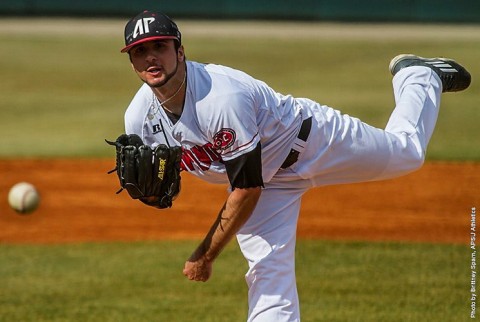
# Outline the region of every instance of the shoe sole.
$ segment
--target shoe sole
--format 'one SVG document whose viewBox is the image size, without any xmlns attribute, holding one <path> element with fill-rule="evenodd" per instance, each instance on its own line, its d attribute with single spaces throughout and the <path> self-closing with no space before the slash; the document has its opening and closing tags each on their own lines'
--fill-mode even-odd
<svg viewBox="0 0 480 322">
<path fill-rule="evenodd" d="M 417 59 L 425 61 L 426 63 L 436 61 L 448 62 L 457 64 L 453 59 L 443 58 L 438 57 L 434 58 L 426 58 L 419 56 L 411 54 L 402 54 L 398 55 L 392 59 L 389 65 L 389 70 L 392 75 L 394 75 L 394 70 L 397 64 L 401 61 L 405 59 Z"/>
</svg>

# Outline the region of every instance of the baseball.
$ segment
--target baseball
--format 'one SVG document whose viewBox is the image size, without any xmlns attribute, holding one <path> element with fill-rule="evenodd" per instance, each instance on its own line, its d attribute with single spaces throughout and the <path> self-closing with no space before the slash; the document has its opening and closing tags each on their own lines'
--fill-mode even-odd
<svg viewBox="0 0 480 322">
<path fill-rule="evenodd" d="M 40 202 L 40 197 L 38 192 L 36 188 L 32 184 L 25 182 L 21 182 L 16 184 L 11 188 L 9 192 L 8 199 L 9 204 L 17 213 L 22 214 L 29 214 L 36 210 Z"/>
</svg>

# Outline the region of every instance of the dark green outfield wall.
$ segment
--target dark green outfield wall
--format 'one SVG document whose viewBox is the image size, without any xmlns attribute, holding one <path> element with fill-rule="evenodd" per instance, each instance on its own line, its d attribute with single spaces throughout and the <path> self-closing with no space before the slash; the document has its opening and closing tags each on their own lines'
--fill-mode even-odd
<svg viewBox="0 0 480 322">
<path fill-rule="evenodd" d="M 175 18 L 206 18 L 229 19 L 281 19 L 304 20 L 355 21 L 395 21 L 428 22 L 480 22 L 480 0 L 315 0 L 278 0 L 274 1 L 260 0 L 212 0 L 196 1 L 106 0 L 0 0 L 0 16 L 20 16 L 27 15 L 42 16 L 131 16 L 144 9 L 153 9 L 162 11 Z"/>
</svg>

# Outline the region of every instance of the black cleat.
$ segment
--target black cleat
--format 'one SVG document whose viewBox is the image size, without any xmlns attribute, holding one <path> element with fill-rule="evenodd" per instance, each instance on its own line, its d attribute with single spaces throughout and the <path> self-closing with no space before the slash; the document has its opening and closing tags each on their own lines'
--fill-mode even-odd
<svg viewBox="0 0 480 322">
<path fill-rule="evenodd" d="M 461 91 L 467 89 L 471 82 L 471 75 L 465 68 L 453 60 L 446 58 L 425 58 L 410 54 L 403 54 L 397 56 L 391 60 L 389 67 L 390 72 L 394 75 L 399 71 L 404 68 L 412 66 L 425 66 L 430 68 L 438 75 L 442 82 L 442 92 L 452 92 Z"/>
</svg>

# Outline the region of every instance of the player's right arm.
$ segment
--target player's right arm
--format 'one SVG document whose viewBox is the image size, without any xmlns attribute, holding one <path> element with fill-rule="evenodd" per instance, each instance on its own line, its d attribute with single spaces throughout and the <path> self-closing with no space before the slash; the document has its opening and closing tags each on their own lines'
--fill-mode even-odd
<svg viewBox="0 0 480 322">
<path fill-rule="evenodd" d="M 232 160 L 225 162 L 227 173 L 233 190 L 229 195 L 216 220 L 202 242 L 192 254 L 185 264 L 183 272 L 185 276 L 191 280 L 198 281 L 207 281 L 211 275 L 213 263 L 223 249 L 250 217 L 254 210 L 260 197 L 262 191 L 263 183 L 261 172 L 261 146 L 259 142 L 255 149 Z"/>
<path fill-rule="evenodd" d="M 245 223 L 253 212 L 261 194 L 261 187 L 239 189 L 236 189 L 230 194 L 206 237 L 186 262 L 183 272 L 188 279 L 195 281 L 206 281 L 211 277 L 213 263 L 223 249 Z"/>
</svg>

